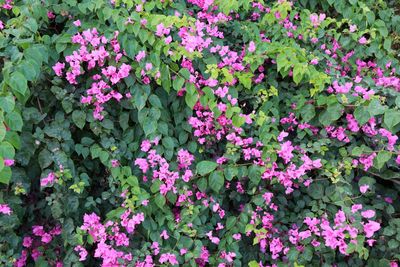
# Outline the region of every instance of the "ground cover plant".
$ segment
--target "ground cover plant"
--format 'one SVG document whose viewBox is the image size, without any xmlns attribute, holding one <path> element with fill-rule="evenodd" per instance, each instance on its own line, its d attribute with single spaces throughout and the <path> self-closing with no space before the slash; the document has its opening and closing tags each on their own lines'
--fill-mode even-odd
<svg viewBox="0 0 400 267">
<path fill-rule="evenodd" d="M 400 130 L 400 6 L 396 1 L 344 0 L 253 1 L 247 0 L 136 0 L 94 1 L 84 0 L 16 1 L 4 0 L 0 5 L 0 266 L 227 266 L 397 266 L 400 259 L 400 144 L 398 137 Z"/>
</svg>

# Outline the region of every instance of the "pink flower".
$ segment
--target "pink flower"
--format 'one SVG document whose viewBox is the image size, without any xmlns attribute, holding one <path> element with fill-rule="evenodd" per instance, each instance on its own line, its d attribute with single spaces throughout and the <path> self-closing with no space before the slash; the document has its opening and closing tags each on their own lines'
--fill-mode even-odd
<svg viewBox="0 0 400 267">
<path fill-rule="evenodd" d="M 187 253 L 187 249 L 185 248 L 181 248 L 180 251 L 180 255 L 183 255 Z"/>
<path fill-rule="evenodd" d="M 81 24 L 80 20 L 77 20 L 72 23 L 77 27 L 81 26 Z"/>
<path fill-rule="evenodd" d="M 369 238 L 373 236 L 373 234 L 381 228 L 379 223 L 374 221 L 369 220 L 367 224 L 364 224 L 363 229 L 364 227 L 364 232 L 366 233 L 366 237 Z"/>
<path fill-rule="evenodd" d="M 385 136 L 388 140 L 388 142 L 387 146 L 388 150 L 393 151 L 394 149 L 394 145 L 396 144 L 398 137 L 395 135 L 394 135 L 389 131 L 383 128 L 382 128 L 378 131 L 384 138 Z"/>
<path fill-rule="evenodd" d="M 118 167 L 119 165 L 119 161 L 115 159 L 114 159 L 112 160 L 111 161 L 112 167 Z"/>
<path fill-rule="evenodd" d="M 356 204 L 352 205 L 351 209 L 352 213 L 356 213 L 357 211 L 362 209 L 362 204 Z"/>
<path fill-rule="evenodd" d="M 163 23 L 161 23 L 157 25 L 156 28 L 156 35 L 160 37 L 164 35 L 168 35 L 170 33 L 170 29 L 166 28 L 165 28 Z"/>
<path fill-rule="evenodd" d="M 60 77 L 61 75 L 62 77 L 62 71 L 65 67 L 65 63 L 62 63 L 58 62 L 52 67 L 56 75 Z"/>
<path fill-rule="evenodd" d="M 160 233 L 160 237 L 166 240 L 169 239 L 169 236 L 166 230 L 163 230 L 161 234 Z"/>
<path fill-rule="evenodd" d="M 355 32 L 357 30 L 357 26 L 355 25 L 350 25 L 349 28 L 350 33 L 351 32 Z"/>
<path fill-rule="evenodd" d="M 360 163 L 364 166 L 364 170 L 366 171 L 373 165 L 373 161 L 377 154 L 375 152 L 369 155 L 370 156 L 365 155 L 361 155 L 360 159 L 359 160 Z"/>
<path fill-rule="evenodd" d="M 50 243 L 52 239 L 52 236 L 50 234 L 46 233 L 44 233 L 41 237 L 41 241 L 45 243 Z"/>
<path fill-rule="evenodd" d="M 310 63 L 310 64 L 315 65 L 317 65 L 319 61 L 317 60 L 319 59 L 315 58 L 311 60 Z"/>
<path fill-rule="evenodd" d="M 185 172 L 183 176 L 182 175 L 182 180 L 186 181 L 184 182 L 189 182 L 190 178 L 193 177 L 193 174 L 191 170 L 185 170 Z"/>
<path fill-rule="evenodd" d="M 23 246 L 27 248 L 31 247 L 33 240 L 31 237 L 27 236 L 25 238 L 24 236 L 23 242 Z"/>
<path fill-rule="evenodd" d="M 45 232 L 43 228 L 44 227 L 39 225 L 36 225 L 32 226 L 32 233 L 37 236 L 41 236 L 45 234 Z"/>
<path fill-rule="evenodd" d="M 229 88 L 226 86 L 222 87 L 218 87 L 217 90 L 214 91 L 214 94 L 222 98 L 223 98 L 228 94 Z"/>
<path fill-rule="evenodd" d="M 50 11 L 47 12 L 47 17 L 50 19 L 54 19 L 55 17 L 54 13 Z"/>
<path fill-rule="evenodd" d="M 364 36 L 360 38 L 358 42 L 363 45 L 367 43 L 367 40 Z"/>
<path fill-rule="evenodd" d="M 175 255 L 171 253 L 163 253 L 165 254 L 161 254 L 159 261 L 160 263 L 164 263 L 168 262 L 172 265 L 177 265 L 179 264 L 177 260 Z"/>
<path fill-rule="evenodd" d="M 153 66 L 152 63 L 146 63 L 145 67 L 146 71 L 150 71 L 151 70 Z"/>
<path fill-rule="evenodd" d="M 118 71 L 118 75 L 117 75 L 119 79 L 121 79 L 125 78 L 129 76 L 129 73 L 132 68 L 130 65 L 123 63 L 120 67 Z"/>
<path fill-rule="evenodd" d="M 135 58 L 137 62 L 139 62 L 143 59 L 144 59 L 146 55 L 145 51 L 140 51 Z"/>
<path fill-rule="evenodd" d="M 286 143 L 281 144 L 281 149 L 277 151 L 279 156 L 284 160 L 285 164 L 287 164 L 292 159 L 294 155 L 292 153 L 294 149 L 291 142 L 290 141 L 284 142 Z"/>
<path fill-rule="evenodd" d="M 185 169 L 190 167 L 194 160 L 194 156 L 190 154 L 187 150 L 184 149 L 180 149 L 178 152 L 177 161 L 178 159 L 178 168 L 181 169 Z"/>
<path fill-rule="evenodd" d="M 223 157 L 220 157 L 216 160 L 217 164 L 221 165 L 225 163 L 228 159 L 222 156 Z"/>
<path fill-rule="evenodd" d="M 10 215 L 12 214 L 12 210 L 11 209 L 8 205 L 9 204 L 0 204 L 0 214 Z"/>
<path fill-rule="evenodd" d="M 365 184 L 363 185 L 361 185 L 359 189 L 361 190 L 359 191 L 363 194 L 366 193 L 369 188 L 369 185 Z"/>
<path fill-rule="evenodd" d="M 385 197 L 384 199 L 387 203 L 392 204 L 393 203 L 393 199 L 390 197 Z"/>
<path fill-rule="evenodd" d="M 143 140 L 141 144 L 141 151 L 146 152 L 148 152 L 150 150 L 151 146 L 151 142 L 148 140 Z"/>
<path fill-rule="evenodd" d="M 375 216 L 375 211 L 373 210 L 367 210 L 362 212 L 361 213 L 362 217 L 369 219 Z"/>
<path fill-rule="evenodd" d="M 348 114 L 347 113 L 346 118 L 348 122 L 347 128 L 351 131 L 354 132 L 358 132 L 359 130 L 360 129 L 357 121 L 352 114 Z"/>
<path fill-rule="evenodd" d="M 4 165 L 7 166 L 13 166 L 15 162 L 13 159 L 4 159 Z"/>
<path fill-rule="evenodd" d="M 273 196 L 273 193 L 267 192 L 262 195 L 262 196 L 265 201 L 267 205 L 270 204 Z"/>
<path fill-rule="evenodd" d="M 312 24 L 315 28 L 319 26 L 322 21 L 325 20 L 326 16 L 324 13 L 319 14 L 321 15 L 315 14 L 311 14 L 310 16 L 310 20 Z"/>
<path fill-rule="evenodd" d="M 241 240 L 241 234 L 239 233 L 234 234 L 232 235 L 233 239 L 237 240 Z"/>
<path fill-rule="evenodd" d="M 248 51 L 250 52 L 254 52 L 256 49 L 255 43 L 252 41 L 249 43 Z"/>
<path fill-rule="evenodd" d="M 80 255 L 79 261 L 85 261 L 87 257 L 88 253 L 85 248 L 79 245 L 73 249 L 78 252 L 79 252 L 79 257 Z"/>
<path fill-rule="evenodd" d="M 55 178 L 56 178 L 54 173 L 52 172 L 50 172 L 47 177 L 42 178 L 40 182 L 41 186 L 44 187 L 50 185 L 51 185 L 55 182 Z"/>
<path fill-rule="evenodd" d="M 216 244 L 218 245 L 220 241 L 221 240 L 217 237 L 212 236 L 212 231 L 210 231 L 207 233 L 206 234 L 212 243 Z"/>
<path fill-rule="evenodd" d="M 284 138 L 288 136 L 289 134 L 287 132 L 283 131 L 278 135 L 277 140 L 280 142 L 282 142 Z"/>
<path fill-rule="evenodd" d="M 172 38 L 173 37 L 169 36 L 167 37 L 166 37 L 164 41 L 165 41 L 166 44 L 170 44 L 172 42 Z"/>
<path fill-rule="evenodd" d="M 313 247 L 314 246 L 315 247 L 319 247 L 320 246 L 320 242 L 315 239 L 313 239 L 311 243 Z"/>
</svg>

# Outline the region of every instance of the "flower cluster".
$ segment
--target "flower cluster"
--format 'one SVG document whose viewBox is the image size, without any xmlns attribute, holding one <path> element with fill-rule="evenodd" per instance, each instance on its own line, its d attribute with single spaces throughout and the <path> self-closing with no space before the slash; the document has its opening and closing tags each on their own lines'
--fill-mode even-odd
<svg viewBox="0 0 400 267">
<path fill-rule="evenodd" d="M 158 139 L 151 142 L 148 140 L 144 140 L 141 145 L 141 150 L 147 153 L 147 158 L 137 158 L 135 161 L 135 165 L 139 167 L 141 171 L 145 174 L 151 169 L 152 175 L 152 182 L 156 179 L 161 180 L 160 191 L 161 195 L 166 195 L 170 191 L 176 194 L 177 190 L 175 183 L 180 177 L 179 172 L 169 170 L 170 166 L 166 159 L 159 155 L 155 149 L 151 149 L 151 144 L 158 145 Z M 189 168 L 194 160 L 194 157 L 187 150 L 181 149 L 178 153 L 178 159 L 179 169 L 185 170 L 181 178 L 187 183 L 193 175 L 192 171 Z M 142 180 L 147 181 L 147 176 L 144 176 Z"/>
<path fill-rule="evenodd" d="M 84 221 L 81 229 L 89 234 L 96 246 L 94 253 L 94 257 L 102 259 L 102 266 L 112 266 L 119 265 L 121 261 L 127 263 L 131 262 L 133 258 L 132 254 L 128 252 L 124 252 L 116 249 L 112 246 L 121 247 L 128 247 L 130 243 L 128 234 L 133 234 L 137 225 L 141 224 L 144 220 L 144 213 L 133 214 L 131 210 L 127 209 L 120 217 L 120 222 L 107 221 L 105 224 L 101 223 L 100 219 L 101 218 L 94 213 L 90 214 L 85 214 L 83 219 Z M 74 248 L 79 253 L 80 261 L 85 261 L 88 254 L 85 248 L 80 245 Z"/>
<path fill-rule="evenodd" d="M 338 249 L 341 254 L 349 255 L 349 246 L 362 247 L 364 241 L 360 241 L 359 236 L 364 236 L 369 239 L 364 240 L 370 247 L 377 241 L 371 238 L 380 228 L 380 223 L 369 219 L 375 217 L 375 211 L 371 210 L 367 210 L 359 212 L 363 207 L 361 204 L 354 204 L 351 208 L 351 213 L 347 215 L 343 210 L 339 210 L 335 215 L 333 224 L 329 221 L 327 217 L 317 218 L 306 217 L 303 223 L 307 226 L 307 230 L 300 231 L 297 229 L 290 230 L 290 241 L 293 245 L 300 246 L 301 241 L 311 239 L 312 246 L 317 247 L 323 242 L 328 247 L 334 250 Z M 360 216 L 362 220 L 360 222 Z"/>
<path fill-rule="evenodd" d="M 103 105 L 112 99 L 119 101 L 123 98 L 121 93 L 111 87 L 119 83 L 123 79 L 129 76 L 131 69 L 130 65 L 123 63 L 118 67 L 117 65 L 122 59 L 124 54 L 117 39 L 119 33 L 115 32 L 113 38 L 110 40 L 103 35 L 99 35 L 97 28 L 92 28 L 76 34 L 72 38 L 72 43 L 80 45 L 80 48 L 64 59 L 71 66 L 66 70 L 65 77 L 71 85 L 77 85 L 78 83 L 76 79 L 84 74 L 86 68 L 87 72 L 91 72 L 93 81 L 90 88 L 86 90 L 87 96 L 82 96 L 81 103 L 90 104 L 94 105 L 93 117 L 101 121 L 104 117 L 101 113 L 104 109 Z M 63 77 L 63 72 L 66 67 L 65 63 L 58 62 L 52 67 L 57 76 Z"/>
<path fill-rule="evenodd" d="M 46 257 L 44 248 L 49 247 L 54 239 L 61 234 L 62 230 L 60 226 L 58 225 L 53 228 L 46 231 L 45 226 L 39 225 L 34 225 L 32 228 L 32 235 L 25 236 L 22 243 L 23 249 L 20 258 L 15 262 L 14 266 L 19 267 L 26 266 L 29 254 L 36 263 L 39 257 Z M 63 265 L 61 258 L 61 248 L 59 247 L 54 249 L 53 253 L 55 253 L 59 259 L 52 263 L 57 267 L 62 267 Z"/>
</svg>

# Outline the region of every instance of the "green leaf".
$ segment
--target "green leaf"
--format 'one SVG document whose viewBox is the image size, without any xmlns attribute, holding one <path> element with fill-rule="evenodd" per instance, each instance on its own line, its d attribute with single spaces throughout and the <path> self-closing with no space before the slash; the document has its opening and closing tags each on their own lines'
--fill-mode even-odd
<svg viewBox="0 0 400 267">
<path fill-rule="evenodd" d="M 375 157 L 374 161 L 374 165 L 377 169 L 381 169 L 388 160 L 390 160 L 390 159 L 392 155 L 389 151 L 380 151 L 376 157 Z"/>
<path fill-rule="evenodd" d="M 227 220 L 226 225 L 226 229 L 229 230 L 236 224 L 237 220 L 237 218 L 233 216 L 230 216 Z"/>
<path fill-rule="evenodd" d="M 27 92 L 28 89 L 27 84 L 27 80 L 23 74 L 17 71 L 18 72 L 13 72 L 9 81 L 9 84 L 13 91 L 23 95 Z"/>
<path fill-rule="evenodd" d="M 388 107 L 382 106 L 380 101 L 376 99 L 373 99 L 368 106 L 369 113 L 373 116 L 379 115 L 384 113 L 387 108 Z"/>
<path fill-rule="evenodd" d="M 306 67 L 301 64 L 297 64 L 294 66 L 293 73 L 293 79 L 296 84 L 299 84 L 303 78 L 304 72 L 305 74 Z"/>
<path fill-rule="evenodd" d="M 84 126 L 86 121 L 86 113 L 83 113 L 85 112 L 78 110 L 74 110 L 72 114 L 72 119 L 75 124 L 78 128 L 83 129 Z"/>
<path fill-rule="evenodd" d="M 319 122 L 325 126 L 329 125 L 333 122 L 337 120 L 341 117 L 343 106 L 337 103 L 337 104 L 332 105 L 328 106 L 327 110 L 323 111 L 319 117 Z"/>
<path fill-rule="evenodd" d="M 4 140 L 4 138 L 6 135 L 6 129 L 4 123 L 0 123 L 0 142 Z"/>
<path fill-rule="evenodd" d="M 400 96 L 397 96 L 395 100 L 395 103 L 398 108 L 400 108 Z"/>
<path fill-rule="evenodd" d="M 183 68 L 179 71 L 179 75 L 180 74 L 185 78 L 183 79 L 187 79 L 187 81 L 190 77 L 190 72 L 187 70 L 189 69 Z"/>
<path fill-rule="evenodd" d="M 4 169 L 5 165 L 4 166 L 4 161 L 3 157 L 0 156 L 0 172 Z"/>
<path fill-rule="evenodd" d="M 14 131 L 22 131 L 23 121 L 20 114 L 18 112 L 14 111 L 12 112 L 7 114 L 5 118 L 5 121 L 9 128 Z"/>
<path fill-rule="evenodd" d="M 356 108 L 354 112 L 354 115 L 359 124 L 362 125 L 366 123 L 372 117 L 370 113 L 368 108 L 364 106 L 360 106 Z"/>
<path fill-rule="evenodd" d="M 38 30 L 38 25 L 35 19 L 31 18 L 28 18 L 25 22 L 24 24 L 25 26 L 26 27 L 34 33 Z"/>
<path fill-rule="evenodd" d="M 384 115 L 384 122 L 386 126 L 387 126 L 389 130 L 392 130 L 394 126 L 395 126 L 400 123 L 400 111 L 389 109 L 391 110 L 387 110 Z"/>
<path fill-rule="evenodd" d="M 317 199 L 321 199 L 324 195 L 324 188 L 321 184 L 317 183 L 312 183 L 309 187 L 308 189 L 308 193 L 312 198 Z"/>
<path fill-rule="evenodd" d="M 198 99 L 198 95 L 197 91 L 195 87 L 192 83 L 187 83 L 186 86 L 185 101 L 188 106 L 192 109 L 193 109 L 194 105 L 197 103 Z"/>
<path fill-rule="evenodd" d="M 162 139 L 162 143 L 165 148 L 169 150 L 173 150 L 174 148 L 174 139 L 170 137 L 166 137 Z"/>
<path fill-rule="evenodd" d="M 34 81 L 37 77 L 39 75 L 40 67 L 37 63 L 36 61 L 30 60 L 25 60 L 19 65 L 19 69 L 28 81 Z"/>
<path fill-rule="evenodd" d="M 211 189 L 217 193 L 220 191 L 224 184 L 224 179 L 223 172 L 221 171 L 214 171 L 216 172 L 212 172 L 209 177 L 209 185 Z"/>
<path fill-rule="evenodd" d="M 299 251 L 297 249 L 293 248 L 291 249 L 290 249 L 287 255 L 290 262 L 295 262 L 297 259 L 299 255 Z"/>
<path fill-rule="evenodd" d="M 313 250 L 310 246 L 306 246 L 304 250 L 300 255 L 301 255 L 301 259 L 302 258 L 306 261 L 311 261 L 313 256 Z"/>
<path fill-rule="evenodd" d="M 364 149 L 361 147 L 354 147 L 351 152 L 351 155 L 354 156 L 359 156 L 363 154 Z"/>
<path fill-rule="evenodd" d="M 9 184 L 10 178 L 11 180 L 12 172 L 10 167 L 4 167 L 0 173 L 0 183 L 7 184 Z"/>
<path fill-rule="evenodd" d="M 161 83 L 163 88 L 168 92 L 170 91 L 171 83 L 171 79 L 170 72 L 168 66 L 169 65 L 162 65 L 161 68 Z"/>
<path fill-rule="evenodd" d="M 232 120 L 232 124 L 236 127 L 241 127 L 245 122 L 245 118 L 241 116 L 237 115 L 233 116 Z"/>
<path fill-rule="evenodd" d="M 248 263 L 248 267 L 259 267 L 259 265 L 257 261 L 252 261 Z"/>
<path fill-rule="evenodd" d="M 38 157 L 38 161 L 40 166 L 42 170 L 46 168 L 51 165 L 52 161 L 53 163 L 52 155 L 47 149 L 43 149 L 39 154 Z"/>
<path fill-rule="evenodd" d="M 157 206 L 161 209 L 164 209 L 165 207 L 166 200 L 164 196 L 160 194 L 157 194 L 155 198 L 155 202 Z"/>
<path fill-rule="evenodd" d="M 392 40 L 388 38 L 386 39 L 385 39 L 383 47 L 388 51 L 390 51 L 388 52 L 392 51 L 391 46 L 392 48 Z"/>
<path fill-rule="evenodd" d="M 307 122 L 314 118 L 315 116 L 315 108 L 314 106 L 310 104 L 306 104 L 305 106 L 301 108 L 300 113 L 304 121 Z"/>
<path fill-rule="evenodd" d="M 193 244 L 193 240 L 190 238 L 185 236 L 181 236 L 179 243 L 183 248 L 185 248 L 190 249 Z"/>
<path fill-rule="evenodd" d="M 201 178 L 197 181 L 197 185 L 200 191 L 205 192 L 207 189 L 207 179 L 203 178 Z"/>
<path fill-rule="evenodd" d="M 15 105 L 15 101 L 13 96 L 9 95 L 8 96 L 4 96 L 0 97 L 0 108 L 4 110 L 4 111 L 8 113 L 12 111 L 14 109 Z"/>
<path fill-rule="evenodd" d="M 152 119 L 148 117 L 144 120 L 143 125 L 143 129 L 145 133 L 146 136 L 148 136 L 153 133 L 156 132 L 157 124 L 157 122 Z"/>
<path fill-rule="evenodd" d="M 151 95 L 150 95 L 149 99 L 148 99 L 151 105 L 154 107 L 161 108 L 159 109 L 163 108 L 160 100 L 158 96 L 153 94 Z"/>
<path fill-rule="evenodd" d="M 178 75 L 175 79 L 174 81 L 173 79 L 173 88 L 177 91 L 181 90 L 185 81 L 184 78 L 183 78 L 179 76 Z"/>
<path fill-rule="evenodd" d="M 210 161 L 202 161 L 198 163 L 196 167 L 196 171 L 198 174 L 202 176 L 207 174 L 215 170 L 218 165 L 217 163 Z"/>
<path fill-rule="evenodd" d="M 237 74 L 237 78 L 238 77 L 240 82 L 246 89 L 250 89 L 251 87 L 253 74 L 251 73 L 239 73 L 241 74 Z"/>
<path fill-rule="evenodd" d="M 224 170 L 224 175 L 227 180 L 230 181 L 236 176 L 238 175 L 238 168 L 236 167 L 225 167 Z"/>
<path fill-rule="evenodd" d="M 129 114 L 128 112 L 124 112 L 123 114 L 122 112 L 119 118 L 119 123 L 121 127 L 124 131 L 129 127 Z"/>
</svg>

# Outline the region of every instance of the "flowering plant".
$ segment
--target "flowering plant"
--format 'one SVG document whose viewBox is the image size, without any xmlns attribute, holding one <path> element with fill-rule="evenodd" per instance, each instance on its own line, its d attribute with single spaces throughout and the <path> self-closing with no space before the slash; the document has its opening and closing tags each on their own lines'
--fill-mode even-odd
<svg viewBox="0 0 400 267">
<path fill-rule="evenodd" d="M 199 0 L 31 1 L 7 1 L 0 6 L 0 52 L 2 56 L 0 92 L 0 260 L 1 266 L 178 266 L 397 266 L 400 259 L 400 209 L 399 194 L 400 146 L 398 140 L 400 129 L 400 69 L 398 57 L 400 50 L 400 7 L 393 1 L 302 0 L 298 1 Z"/>
</svg>

